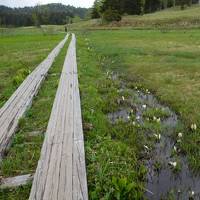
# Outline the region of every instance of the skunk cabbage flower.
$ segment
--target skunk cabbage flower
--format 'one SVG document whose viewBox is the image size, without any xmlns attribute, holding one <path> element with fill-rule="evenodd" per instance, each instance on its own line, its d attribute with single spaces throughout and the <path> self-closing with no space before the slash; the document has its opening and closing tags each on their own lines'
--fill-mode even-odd
<svg viewBox="0 0 200 200">
<path fill-rule="evenodd" d="M 197 125 L 196 124 L 192 124 L 191 127 L 192 130 L 196 130 L 197 129 Z"/>
<path fill-rule="evenodd" d="M 178 137 L 181 138 L 183 137 L 183 135 L 180 131 L 180 133 L 178 133 Z"/>
<path fill-rule="evenodd" d="M 161 121 L 160 118 L 157 118 L 156 122 L 157 121 L 159 123 Z"/>
<path fill-rule="evenodd" d="M 136 119 L 139 120 L 140 118 L 140 116 L 136 116 Z"/>
<path fill-rule="evenodd" d="M 147 105 L 143 104 L 145 105 L 142 105 L 143 108 L 146 109 Z"/>
<path fill-rule="evenodd" d="M 149 150 L 149 147 L 145 145 L 144 144 L 144 148 L 148 150 Z"/>
<path fill-rule="evenodd" d="M 176 153 L 177 149 L 177 148 L 178 147 L 174 146 L 174 150 Z"/>
</svg>

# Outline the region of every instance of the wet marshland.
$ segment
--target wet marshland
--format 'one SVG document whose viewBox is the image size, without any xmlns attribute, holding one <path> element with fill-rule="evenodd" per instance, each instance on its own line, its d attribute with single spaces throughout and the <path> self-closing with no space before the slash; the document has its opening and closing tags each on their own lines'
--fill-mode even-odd
<svg viewBox="0 0 200 200">
<path fill-rule="evenodd" d="M 121 96 L 119 103 L 119 108 L 117 111 L 108 114 L 108 119 L 114 126 L 119 120 L 125 122 L 130 123 L 134 126 L 142 128 L 146 137 L 153 138 L 149 144 L 144 145 L 144 152 L 141 153 L 144 155 L 144 163 L 147 169 L 147 173 L 145 191 L 146 198 L 151 200 L 168 199 L 178 199 L 182 200 L 193 199 L 200 200 L 200 177 L 192 173 L 187 164 L 186 156 L 181 152 L 180 145 L 183 134 L 178 128 L 181 124 L 179 117 L 167 106 L 160 103 L 151 92 L 147 89 L 135 87 L 133 88 L 126 87 L 126 85 L 123 81 L 119 93 L 123 93 L 125 91 L 129 93 L 129 97 Z M 114 75 L 112 79 L 116 79 L 116 75 Z"/>
</svg>

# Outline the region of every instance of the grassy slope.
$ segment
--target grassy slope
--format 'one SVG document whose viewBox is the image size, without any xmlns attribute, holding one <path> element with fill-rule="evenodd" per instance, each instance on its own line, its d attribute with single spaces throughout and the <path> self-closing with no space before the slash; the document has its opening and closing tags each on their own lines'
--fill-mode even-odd
<svg viewBox="0 0 200 200">
<path fill-rule="evenodd" d="M 0 29 L 0 47 L 1 45 L 0 52 L 0 108 L 20 84 L 24 80 L 28 73 L 34 69 L 48 54 L 63 37 L 64 39 L 64 34 L 58 34 L 58 31 L 54 30 L 53 32 L 52 28 L 44 29 L 38 29 L 30 27 L 30 28 L 6 29 Z"/>
<path fill-rule="evenodd" d="M 188 28 L 186 29 L 193 27 L 193 28 L 200 27 L 200 6 L 194 6 L 187 8 L 184 10 L 180 10 L 180 8 L 178 7 L 165 10 L 150 14 L 147 14 L 143 16 L 125 16 L 123 17 L 121 22 L 117 23 L 113 23 L 106 25 L 101 25 L 101 20 L 92 20 L 75 23 L 69 26 L 72 29 L 106 29 L 110 28 L 117 29 L 125 27 L 123 28 L 132 28 L 137 29 L 137 28 L 141 29 L 156 28 Z"/>
<path fill-rule="evenodd" d="M 56 59 L 53 65 L 48 74 L 47 78 L 44 82 L 37 96 L 34 98 L 32 107 L 27 112 L 24 118 L 22 118 L 20 122 L 18 131 L 14 137 L 12 145 L 7 154 L 0 167 L 0 175 L 3 177 L 8 177 L 30 173 L 34 173 L 37 165 L 38 160 L 40 156 L 41 147 L 51 111 L 59 80 L 60 75 L 64 61 L 65 56 L 68 45 L 67 43 L 59 55 Z M 29 194 L 31 186 L 31 183 L 29 185 L 17 188 L 10 189 L 6 190 L 0 190 L 0 200 L 22 200 L 28 199 Z M 33 134 L 36 133 L 36 135 Z"/>
</svg>

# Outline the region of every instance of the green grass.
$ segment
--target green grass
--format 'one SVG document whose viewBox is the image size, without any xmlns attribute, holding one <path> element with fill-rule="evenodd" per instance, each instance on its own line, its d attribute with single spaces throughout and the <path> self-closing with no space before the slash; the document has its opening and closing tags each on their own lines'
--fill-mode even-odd
<svg viewBox="0 0 200 200">
<path fill-rule="evenodd" d="M 116 109 L 116 104 L 109 103 L 118 98 L 117 91 L 119 88 L 119 84 L 117 80 L 111 80 L 107 75 L 104 65 L 106 61 L 103 57 L 99 56 L 90 45 L 87 39 L 87 35 L 82 34 L 78 36 L 78 57 L 79 75 L 81 95 L 82 111 L 84 124 L 87 123 L 92 124 L 93 129 L 89 131 L 85 131 L 85 141 L 86 157 L 89 194 L 89 199 L 141 199 L 143 195 L 146 170 L 139 158 L 145 139 L 140 135 L 132 124 L 120 123 L 114 126 L 109 123 L 107 117 L 107 113 Z"/>
<path fill-rule="evenodd" d="M 34 99 L 32 107 L 28 110 L 25 116 L 20 120 L 19 124 L 19 128 L 16 134 L 13 139 L 12 145 L 7 154 L 0 167 L 0 176 L 6 177 L 10 177 L 18 175 L 33 173 L 35 172 L 40 155 L 40 153 L 44 137 L 52 107 L 59 81 L 60 75 L 63 65 L 69 41 L 69 39 L 67 43 L 64 47 L 59 55 L 56 59 L 53 65 L 48 74 L 47 78 L 44 82 L 38 94 Z M 29 194 L 31 186 L 32 185 L 21 187 L 9 190 L 0 190 L 0 199 L 20 200 L 24 199 L 28 199 Z"/>
<path fill-rule="evenodd" d="M 4 104 L 20 84 L 26 77 L 50 52 L 58 43 L 62 39 L 64 38 L 64 34 L 58 32 L 54 32 L 50 29 L 38 29 L 31 27 L 33 28 L 4 29 L 3 34 L 0 33 L 0 94 L 0 108 Z M 43 31 L 46 30 L 45 35 Z"/>
<path fill-rule="evenodd" d="M 200 93 L 200 84 L 199 77 L 200 71 L 199 67 L 200 61 L 200 34 L 199 30 L 173 30 L 164 32 L 157 30 L 105 30 L 97 31 L 81 31 L 79 35 L 82 39 L 82 34 L 85 34 L 87 38 L 85 42 L 89 49 L 85 49 L 89 52 L 93 52 L 96 56 L 97 63 L 90 64 L 93 56 L 89 56 L 83 67 L 79 66 L 80 70 L 85 70 L 85 77 L 94 76 L 98 78 L 102 85 L 106 85 L 106 82 L 101 80 L 99 72 L 93 71 L 90 72 L 90 65 L 94 68 L 95 65 L 102 70 L 105 77 L 107 71 L 111 70 L 125 74 L 122 78 L 131 85 L 139 85 L 144 88 L 148 88 L 162 103 L 169 106 L 178 114 L 184 125 L 181 131 L 184 135 L 180 145 L 183 153 L 187 155 L 190 167 L 194 171 L 200 172 L 200 164 L 199 160 L 200 146 L 199 148 L 200 134 L 199 128 L 200 124 L 200 109 L 199 105 Z M 98 99 L 98 101 L 94 98 L 97 94 L 90 95 L 86 94 L 87 98 L 92 98 L 95 104 L 89 103 L 89 106 L 93 105 L 92 110 L 97 107 L 102 108 L 103 113 L 113 112 L 116 108 L 117 91 L 108 83 L 107 87 L 111 92 L 107 92 L 105 88 L 99 91 L 99 95 L 103 96 L 103 99 Z M 160 127 L 155 127 L 147 122 L 143 128 L 160 130 Z M 162 118 L 168 115 L 167 113 L 159 112 L 152 113 L 152 110 L 148 115 L 155 114 Z M 197 124 L 197 131 L 192 131 L 190 127 L 193 123 Z M 97 89 L 92 87 L 87 81 L 86 83 L 88 88 L 97 93 Z M 102 120 L 97 120 L 101 122 L 98 127 L 103 127 Z M 80 51 L 84 51 L 83 47 L 79 46 Z M 101 128 L 101 132 L 105 132 L 103 128 Z M 87 109 L 83 105 L 83 110 Z M 95 83 L 91 82 L 96 88 Z M 80 59 L 84 59 L 84 55 Z M 86 99 L 89 102 L 92 100 Z M 99 113 L 98 109 L 96 112 Z"/>
<path fill-rule="evenodd" d="M 149 14 L 146 14 L 142 16 L 123 16 L 122 20 L 119 22 L 114 22 L 106 25 L 102 23 L 100 19 L 96 19 L 75 23 L 71 25 L 70 24 L 70 28 L 74 30 L 93 29 L 120 29 L 124 28 L 133 29 L 143 29 L 156 28 L 160 28 L 164 31 L 166 30 L 164 29 L 175 28 L 173 29 L 182 28 L 187 28 L 185 29 L 194 28 L 199 28 L 200 26 L 200 8 L 199 4 L 194 6 L 188 7 L 184 10 L 180 10 L 180 7 L 177 7 L 164 10 Z"/>
<path fill-rule="evenodd" d="M 155 119 L 156 116 L 156 118 L 160 118 L 162 119 L 166 118 L 170 116 L 170 113 L 168 111 L 161 108 L 156 108 L 158 109 L 154 108 L 150 108 L 148 109 L 144 112 L 143 116 L 150 119 L 151 120 Z"/>
</svg>

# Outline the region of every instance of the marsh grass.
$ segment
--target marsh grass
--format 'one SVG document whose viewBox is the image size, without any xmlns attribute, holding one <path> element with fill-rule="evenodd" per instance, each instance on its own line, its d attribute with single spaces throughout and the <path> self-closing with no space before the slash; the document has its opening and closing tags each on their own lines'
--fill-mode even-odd
<svg viewBox="0 0 200 200">
<path fill-rule="evenodd" d="M 166 110 L 161 108 L 148 108 L 143 114 L 143 115 L 145 118 L 149 118 L 149 119 L 153 120 L 154 117 L 163 119 L 169 117 L 170 115 L 169 111 Z"/>
<path fill-rule="evenodd" d="M 96 65 L 100 67 L 105 73 L 110 70 L 119 73 L 124 74 L 121 78 L 125 81 L 130 88 L 137 88 L 145 91 L 147 87 L 164 105 L 168 105 L 172 110 L 176 112 L 184 124 L 181 129 L 185 134 L 181 142 L 181 150 L 187 155 L 190 167 L 192 169 L 199 171 L 200 167 L 199 157 L 200 149 L 199 143 L 200 139 L 199 129 L 200 119 L 200 114 L 199 101 L 200 97 L 199 88 L 199 76 L 200 72 L 199 67 L 200 59 L 200 54 L 199 47 L 200 43 L 199 30 L 171 30 L 163 33 L 161 30 L 118 30 L 114 31 L 110 30 L 98 31 L 94 31 L 84 32 L 87 36 L 89 44 L 92 48 L 97 57 L 99 62 Z M 113 91 L 110 98 L 112 104 L 114 101 L 121 96 L 116 97 L 117 92 Z M 112 108 L 116 109 L 117 103 L 113 105 L 106 105 L 107 111 Z M 195 132 L 190 129 L 192 123 L 197 124 L 197 129 Z M 167 116 L 167 113 L 162 113 L 158 111 L 157 115 L 163 117 Z M 146 127 L 147 129 L 152 127 L 147 122 Z M 147 115 L 152 115 L 153 110 Z M 110 89 L 109 84 L 106 90 Z"/>
<path fill-rule="evenodd" d="M 78 46 L 77 50 L 79 71 L 79 76 L 81 93 L 82 113 L 84 123 L 92 124 L 94 128 L 92 130 L 85 132 L 85 143 L 89 196 L 90 199 L 114 199 L 118 198 L 127 199 L 141 199 L 143 195 L 144 187 L 143 183 L 146 175 L 146 168 L 138 160 L 142 143 L 140 143 L 141 139 L 138 135 L 136 129 L 130 124 L 120 122 L 114 125 L 110 124 L 107 117 L 107 113 L 114 111 L 119 108 L 119 104 L 118 100 L 122 98 L 121 94 L 117 91 L 120 89 L 120 85 L 119 81 L 106 72 L 111 71 L 109 66 L 113 64 L 113 58 L 111 59 L 95 52 L 86 35 L 83 34 L 78 36 Z M 88 51 L 88 46 L 91 49 Z"/>
</svg>

